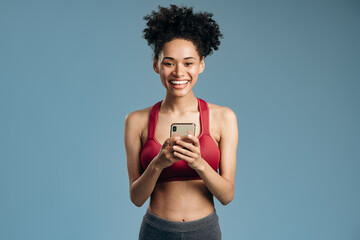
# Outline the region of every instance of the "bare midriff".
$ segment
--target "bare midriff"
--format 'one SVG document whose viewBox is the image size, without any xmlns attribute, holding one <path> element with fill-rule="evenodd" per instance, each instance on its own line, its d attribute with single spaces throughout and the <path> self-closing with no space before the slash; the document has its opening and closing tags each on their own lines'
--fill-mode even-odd
<svg viewBox="0 0 360 240">
<path fill-rule="evenodd" d="M 205 217 L 212 213 L 214 210 L 213 196 L 207 188 L 202 180 L 188 180 L 184 181 L 180 181 L 158 182 L 155 187 L 150 199 L 149 211 L 155 215 L 167 220 L 179 222 L 192 221 Z"/>
</svg>

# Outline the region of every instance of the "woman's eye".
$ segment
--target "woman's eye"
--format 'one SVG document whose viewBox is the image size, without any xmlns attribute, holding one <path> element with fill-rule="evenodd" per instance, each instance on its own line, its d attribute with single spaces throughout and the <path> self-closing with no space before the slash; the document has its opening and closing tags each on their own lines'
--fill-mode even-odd
<svg viewBox="0 0 360 240">
<path fill-rule="evenodd" d="M 194 63 L 185 63 L 186 66 L 189 66 L 193 64 Z"/>
<path fill-rule="evenodd" d="M 162 64 L 166 65 L 164 66 L 172 66 L 174 64 L 166 62 Z"/>
</svg>

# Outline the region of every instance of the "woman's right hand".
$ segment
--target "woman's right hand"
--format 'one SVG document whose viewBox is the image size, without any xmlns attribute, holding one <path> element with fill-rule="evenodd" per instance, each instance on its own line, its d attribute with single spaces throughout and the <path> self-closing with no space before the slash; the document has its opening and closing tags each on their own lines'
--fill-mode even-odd
<svg viewBox="0 0 360 240">
<path fill-rule="evenodd" d="M 156 166 L 161 170 L 170 166 L 175 162 L 181 160 L 181 159 L 175 156 L 174 153 L 173 146 L 176 145 L 176 141 L 181 139 L 180 138 L 178 135 L 177 135 L 175 135 L 165 140 L 164 144 L 163 144 L 159 153 L 156 158 Z"/>
</svg>

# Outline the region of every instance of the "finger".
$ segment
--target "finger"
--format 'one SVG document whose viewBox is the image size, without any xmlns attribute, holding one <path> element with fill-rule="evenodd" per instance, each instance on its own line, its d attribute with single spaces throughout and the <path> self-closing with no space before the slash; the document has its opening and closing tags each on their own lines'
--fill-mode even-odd
<svg viewBox="0 0 360 240">
<path fill-rule="evenodd" d="M 179 159 L 184 160 L 187 162 L 191 162 L 190 163 L 194 161 L 194 159 L 188 156 L 182 154 L 178 152 L 174 152 L 174 155 L 179 158 Z"/>
<path fill-rule="evenodd" d="M 177 161 L 181 160 L 181 159 L 174 155 L 174 152 L 176 151 L 171 151 L 173 152 L 169 152 L 166 156 L 166 157 L 171 163 L 171 164 Z"/>
<path fill-rule="evenodd" d="M 179 140 L 182 140 L 182 142 L 190 144 L 197 147 L 201 147 L 200 146 L 198 138 L 193 135 L 192 135 L 188 134 L 190 135 L 184 136 Z"/>
<path fill-rule="evenodd" d="M 197 154 L 193 152 L 188 150 L 189 149 L 182 148 L 177 146 L 173 146 L 174 151 L 183 154 L 181 155 L 185 155 L 188 156 L 192 158 L 196 158 L 197 156 Z"/>
<path fill-rule="evenodd" d="M 173 155 L 175 156 L 171 157 L 171 162 L 173 163 L 181 160 L 183 159 L 179 157 L 174 154 Z"/>
<path fill-rule="evenodd" d="M 181 139 L 181 138 L 177 133 L 176 135 L 171 137 L 170 140 L 174 145 L 175 143 L 175 142 Z"/>
<path fill-rule="evenodd" d="M 165 140 L 163 144 L 164 147 L 169 145 L 170 143 L 170 139 L 169 138 Z"/>
<path fill-rule="evenodd" d="M 165 141 L 163 145 L 163 147 L 171 146 L 175 145 L 176 141 L 182 138 L 179 137 L 181 136 L 173 136 L 169 138 L 165 140 Z"/>
<path fill-rule="evenodd" d="M 190 133 L 192 132 L 188 131 L 188 135 L 182 137 L 181 139 L 185 141 L 186 142 L 190 142 L 199 147 L 200 146 L 199 141 L 199 139 L 192 134 Z"/>
<path fill-rule="evenodd" d="M 174 140 L 170 138 L 169 138 L 167 139 L 166 139 L 163 145 L 164 148 L 171 146 L 175 145 L 174 144 Z"/>
<path fill-rule="evenodd" d="M 192 141 L 196 147 L 200 147 L 199 140 L 199 139 L 192 134 L 191 133 L 189 130 L 188 133 L 187 137 L 191 140 L 192 140 Z"/>
<path fill-rule="evenodd" d="M 183 148 L 187 148 L 189 150 L 193 152 L 196 151 L 196 147 L 191 143 L 186 142 L 181 140 L 177 140 L 179 141 L 176 141 L 176 144 L 183 147 Z"/>
</svg>

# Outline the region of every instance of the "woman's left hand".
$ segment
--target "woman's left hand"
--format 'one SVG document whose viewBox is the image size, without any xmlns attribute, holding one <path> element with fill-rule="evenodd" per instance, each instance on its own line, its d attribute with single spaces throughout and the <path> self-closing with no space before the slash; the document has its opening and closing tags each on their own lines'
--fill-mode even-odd
<svg viewBox="0 0 360 240">
<path fill-rule="evenodd" d="M 204 165 L 204 161 L 201 156 L 200 146 L 199 139 L 194 136 L 190 131 L 187 136 L 181 137 L 181 139 L 176 141 L 176 145 L 173 146 L 174 151 L 174 155 L 179 158 L 188 162 L 188 165 L 195 170 L 202 170 L 206 167 Z"/>
</svg>

